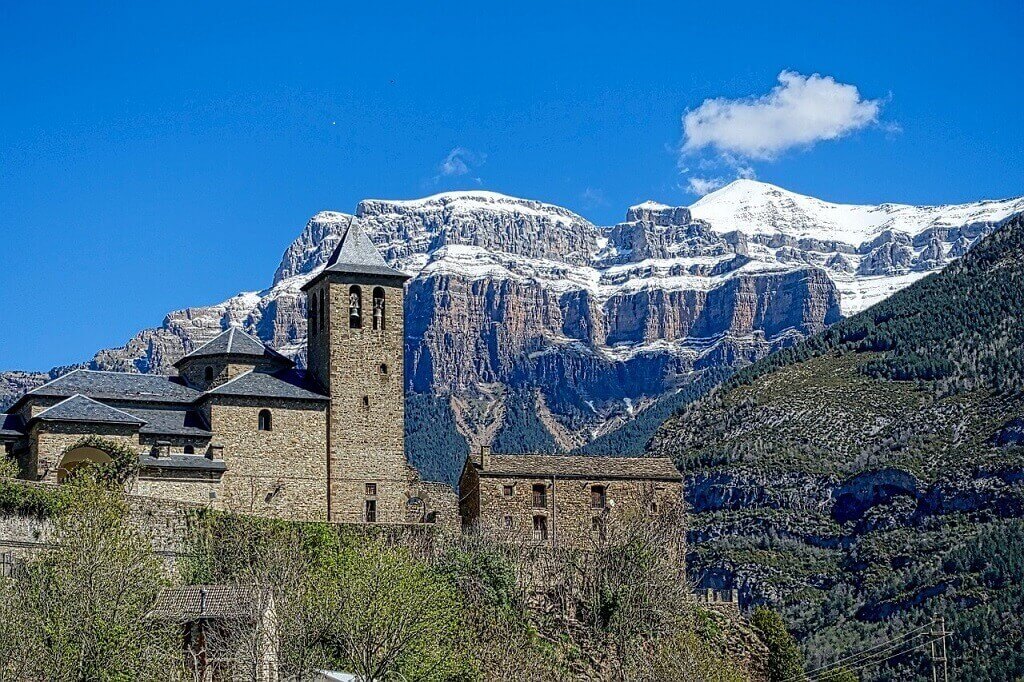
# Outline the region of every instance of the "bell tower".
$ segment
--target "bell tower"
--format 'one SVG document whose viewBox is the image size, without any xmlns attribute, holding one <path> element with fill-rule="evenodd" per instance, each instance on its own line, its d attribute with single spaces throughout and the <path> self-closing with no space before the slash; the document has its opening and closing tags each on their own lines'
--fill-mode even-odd
<svg viewBox="0 0 1024 682">
<path fill-rule="evenodd" d="M 310 374 L 330 397 L 327 440 L 328 505 L 330 521 L 355 522 L 404 522 L 411 478 L 416 475 L 407 464 L 404 448 L 404 283 L 410 276 L 389 266 L 353 217 L 325 268 L 302 287 L 307 296 L 307 363 Z"/>
</svg>

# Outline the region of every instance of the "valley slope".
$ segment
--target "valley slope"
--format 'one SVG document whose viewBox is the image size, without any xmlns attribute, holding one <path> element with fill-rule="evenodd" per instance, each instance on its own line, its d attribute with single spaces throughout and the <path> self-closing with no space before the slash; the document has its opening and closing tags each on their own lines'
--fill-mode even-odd
<svg viewBox="0 0 1024 682">
<path fill-rule="evenodd" d="M 650 445 L 651 454 L 672 456 L 684 472 L 692 516 L 690 567 L 701 585 L 739 588 L 745 601 L 781 607 L 817 665 L 927 623 L 932 616 L 944 615 L 955 632 L 950 655 L 957 680 L 1006 680 L 1024 675 L 1024 627 L 1019 617 L 1024 608 L 1024 219 L 1019 213 L 957 262 L 826 331 L 741 370 L 719 388 L 666 421 Z M 864 679 L 915 679 L 925 674 L 921 656 L 903 656 L 887 667 L 864 669 Z"/>
</svg>

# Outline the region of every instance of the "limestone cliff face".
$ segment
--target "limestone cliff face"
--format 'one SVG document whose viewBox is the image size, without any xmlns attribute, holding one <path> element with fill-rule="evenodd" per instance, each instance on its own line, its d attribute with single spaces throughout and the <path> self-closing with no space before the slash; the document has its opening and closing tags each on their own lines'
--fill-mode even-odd
<svg viewBox="0 0 1024 682">
<path fill-rule="evenodd" d="M 1002 205 L 968 211 L 965 225 L 925 210 L 919 225 L 896 209 L 881 212 L 887 221 L 867 239 L 855 239 L 832 223 L 836 210 L 793 213 L 792 193 L 758 183 L 726 188 L 688 208 L 647 202 L 628 209 L 624 223 L 602 229 L 565 208 L 488 192 L 457 192 L 411 201 L 365 200 L 350 214 L 327 211 L 316 214 L 285 252 L 269 289 L 238 295 L 220 304 L 171 312 L 159 328 L 143 330 L 121 348 L 102 350 L 84 366 L 122 371 L 171 372 L 173 361 L 236 322 L 302 364 L 305 360 L 305 300 L 299 288 L 323 266 L 350 220 L 358 219 L 390 263 L 415 275 L 407 287 L 407 385 L 414 391 L 489 402 L 501 399 L 496 386 L 539 390 L 548 424 L 553 417 L 583 439 L 688 381 L 704 368 L 747 363 L 837 321 L 845 311 L 869 304 L 965 252 L 986 229 L 986 217 Z M 46 376 L 6 374 L 0 398 L 6 402 Z M 478 441 L 487 441 L 494 425 L 459 417 L 464 433 Z"/>
</svg>

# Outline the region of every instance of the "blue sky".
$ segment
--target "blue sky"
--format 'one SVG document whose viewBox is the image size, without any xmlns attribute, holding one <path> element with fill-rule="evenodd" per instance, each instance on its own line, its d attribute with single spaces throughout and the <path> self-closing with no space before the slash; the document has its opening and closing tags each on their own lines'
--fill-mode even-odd
<svg viewBox="0 0 1024 682">
<path fill-rule="evenodd" d="M 562 204 L 601 224 L 615 223 L 630 204 L 646 199 L 692 204 L 691 179 L 714 183 L 742 173 L 825 199 L 850 202 L 949 203 L 1024 194 L 1024 45 L 1024 6 L 1019 2 L 952 4 L 735 2 L 731 3 L 280 3 L 139 3 L 94 7 L 95 3 L 31 3 L 0 0 L 0 226 L 6 247 L 0 271 L 0 368 L 42 369 L 87 359 L 99 348 L 120 344 L 173 309 L 204 304 L 268 285 L 281 253 L 316 210 L 352 210 L 362 197 L 405 198 L 476 187 Z M 785 73 L 851 94 L 835 128 L 809 140 L 783 138 L 765 146 L 737 140 L 719 125 L 735 106 L 787 119 Z M 704 145 L 683 154 L 683 116 L 687 111 L 711 114 L 700 121 Z M 720 97 L 715 111 L 700 107 Z"/>
</svg>

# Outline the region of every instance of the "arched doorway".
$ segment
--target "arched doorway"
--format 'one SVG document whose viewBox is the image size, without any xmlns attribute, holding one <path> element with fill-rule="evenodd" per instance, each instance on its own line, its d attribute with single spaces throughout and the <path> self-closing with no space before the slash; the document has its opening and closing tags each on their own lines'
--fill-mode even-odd
<svg viewBox="0 0 1024 682">
<path fill-rule="evenodd" d="M 67 477 L 77 469 L 88 464 L 106 464 L 113 461 L 111 457 L 104 451 L 94 447 L 88 446 L 80 446 L 72 449 L 65 453 L 61 459 L 57 471 L 57 479 L 58 483 L 62 483 Z"/>
</svg>

